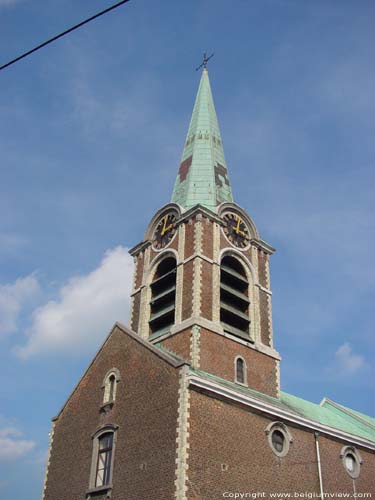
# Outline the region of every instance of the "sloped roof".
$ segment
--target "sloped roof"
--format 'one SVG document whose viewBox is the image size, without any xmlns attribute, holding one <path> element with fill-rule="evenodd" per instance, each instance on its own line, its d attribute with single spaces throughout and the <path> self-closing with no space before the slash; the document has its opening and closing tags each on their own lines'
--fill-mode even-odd
<svg viewBox="0 0 375 500">
<path fill-rule="evenodd" d="M 177 369 L 183 365 L 189 365 L 190 363 L 184 360 L 173 353 L 158 347 L 143 339 L 136 333 L 129 328 L 118 322 L 116 322 L 112 328 L 90 363 L 77 383 L 59 412 L 52 419 L 54 422 L 60 416 L 67 404 L 79 386 L 81 382 L 94 364 L 96 360 L 115 331 L 118 331 L 128 336 L 158 357 Z"/>
<path fill-rule="evenodd" d="M 329 409 L 330 411 L 340 415 L 344 415 L 347 418 L 356 423 L 359 422 L 363 424 L 367 427 L 373 428 L 375 432 L 375 418 L 369 416 L 357 411 L 344 406 L 325 397 L 320 404 L 321 407 Z"/>
<path fill-rule="evenodd" d="M 334 429 L 371 441 L 375 443 L 375 428 L 373 424 L 374 419 L 370 417 L 350 409 L 343 407 L 346 411 L 339 411 L 340 405 L 336 404 L 334 405 L 330 404 L 320 405 L 289 394 L 285 392 L 281 392 L 280 398 L 273 397 L 262 393 L 253 389 L 228 381 L 217 376 L 200 370 L 190 368 L 190 372 L 201 377 L 215 382 L 234 390 L 238 393 L 249 396 L 277 409 L 285 411 L 291 414 L 325 426 Z M 354 417 L 357 415 L 360 419 Z"/>
</svg>

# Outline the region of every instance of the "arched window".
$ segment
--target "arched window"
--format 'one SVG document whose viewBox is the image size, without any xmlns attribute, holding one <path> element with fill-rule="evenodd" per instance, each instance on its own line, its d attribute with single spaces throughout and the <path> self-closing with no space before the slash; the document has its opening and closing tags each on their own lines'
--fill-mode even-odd
<svg viewBox="0 0 375 500">
<path fill-rule="evenodd" d="M 90 491 L 107 490 L 112 487 L 114 455 L 115 451 L 116 437 L 118 426 L 114 424 L 107 424 L 96 432 L 92 437 L 93 441 L 93 449 L 91 467 L 89 485 Z"/>
<path fill-rule="evenodd" d="M 106 375 L 104 379 L 103 385 L 104 391 L 103 402 L 104 406 L 106 404 L 112 403 L 116 400 L 117 385 L 120 379 L 120 374 L 118 368 L 112 368 Z"/>
<path fill-rule="evenodd" d="M 249 314 L 249 286 L 245 270 L 239 260 L 232 256 L 227 255 L 222 258 L 221 264 L 220 283 L 220 320 L 225 331 L 247 339 L 249 338 L 249 327 L 250 323 Z"/>
<path fill-rule="evenodd" d="M 98 439 L 98 451 L 96 472 L 95 487 L 103 486 L 110 484 L 111 472 L 111 468 L 113 444 L 113 432 L 108 432 L 101 435 Z"/>
<path fill-rule="evenodd" d="M 114 374 L 112 374 L 109 378 L 109 400 L 111 401 L 115 399 L 115 389 L 116 379 Z"/>
<path fill-rule="evenodd" d="M 238 356 L 235 360 L 235 381 L 238 383 L 242 384 L 246 384 L 246 364 L 243 358 L 239 357 Z"/>
<path fill-rule="evenodd" d="M 160 262 L 156 270 L 151 286 L 151 313 L 149 322 L 151 335 L 165 333 L 169 331 L 175 320 L 175 308 L 176 286 L 176 260 L 173 256 L 168 256 Z"/>
</svg>

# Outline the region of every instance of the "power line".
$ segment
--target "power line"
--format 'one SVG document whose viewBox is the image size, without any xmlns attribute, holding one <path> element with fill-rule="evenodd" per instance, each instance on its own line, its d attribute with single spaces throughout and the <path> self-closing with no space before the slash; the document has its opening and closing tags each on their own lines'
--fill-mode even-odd
<svg viewBox="0 0 375 500">
<path fill-rule="evenodd" d="M 88 23 L 101 16 L 130 1 L 131 0 L 121 0 L 121 1 L 113 5 L 90 17 L 68 29 L 44 42 L 30 50 L 1 66 L 0 67 L 0 71 L 6 68 L 22 59 L 39 50 L 47 45 L 64 36 Z"/>
</svg>

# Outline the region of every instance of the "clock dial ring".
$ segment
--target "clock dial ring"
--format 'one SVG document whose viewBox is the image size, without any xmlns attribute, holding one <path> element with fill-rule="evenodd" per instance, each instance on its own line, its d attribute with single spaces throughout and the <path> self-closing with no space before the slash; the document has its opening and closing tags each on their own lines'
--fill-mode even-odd
<svg viewBox="0 0 375 500">
<path fill-rule="evenodd" d="M 240 215 L 234 212 L 228 211 L 223 214 L 222 217 L 225 223 L 223 230 L 226 237 L 231 244 L 236 247 L 243 250 L 249 246 L 250 242 L 250 232 L 248 227 L 246 223 Z"/>
<path fill-rule="evenodd" d="M 161 250 L 166 247 L 170 244 L 173 238 L 176 233 L 177 225 L 176 226 L 177 218 L 177 213 L 173 211 L 164 214 L 158 222 L 156 226 L 154 231 L 152 243 L 155 250 Z"/>
</svg>

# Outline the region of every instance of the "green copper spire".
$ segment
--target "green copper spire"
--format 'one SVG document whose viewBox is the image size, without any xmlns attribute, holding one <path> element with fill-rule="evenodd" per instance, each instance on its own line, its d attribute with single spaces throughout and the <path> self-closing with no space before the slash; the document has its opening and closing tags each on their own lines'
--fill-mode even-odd
<svg viewBox="0 0 375 500">
<path fill-rule="evenodd" d="M 224 154 L 223 146 L 211 91 L 207 68 L 204 67 L 202 74 L 196 99 L 183 152 L 181 161 L 172 196 L 172 202 L 178 203 L 187 210 L 195 205 L 200 204 L 214 211 L 220 203 L 233 201 Z"/>
</svg>

